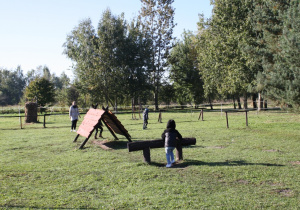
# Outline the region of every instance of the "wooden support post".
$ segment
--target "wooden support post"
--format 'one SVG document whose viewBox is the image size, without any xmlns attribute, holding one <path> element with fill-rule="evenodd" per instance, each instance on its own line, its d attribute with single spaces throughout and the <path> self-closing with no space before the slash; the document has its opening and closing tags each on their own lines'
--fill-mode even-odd
<svg viewBox="0 0 300 210">
<path fill-rule="evenodd" d="M 158 122 L 162 123 L 162 115 L 161 110 L 159 113 Z"/>
<path fill-rule="evenodd" d="M 78 138 L 80 135 L 81 134 L 77 134 L 77 135 L 73 141 L 74 142 L 76 142 Z"/>
<path fill-rule="evenodd" d="M 199 108 L 201 109 L 198 119 L 199 120 L 201 116 L 202 121 L 204 121 L 203 116 L 204 111 L 202 111 L 206 108 Z"/>
<path fill-rule="evenodd" d="M 198 118 L 198 120 L 199 120 L 201 116 L 202 112 L 201 110 Z"/>
<path fill-rule="evenodd" d="M 121 132 L 122 130 L 122 129 L 119 125 L 119 124 L 115 122 L 115 121 L 112 117 L 112 116 L 108 114 L 108 116 L 113 123 L 114 121 L 114 123 Z M 127 133 L 123 133 L 123 134 L 127 139 L 129 142 L 133 142 L 132 141 L 130 137 Z M 114 134 L 112 135 L 116 136 Z M 114 133 L 113 131 L 111 132 Z M 108 125 L 107 127 L 109 127 Z"/>
<path fill-rule="evenodd" d="M 182 160 L 183 160 L 182 146 L 181 142 L 179 142 L 176 147 L 176 159 L 177 161 Z"/>
<path fill-rule="evenodd" d="M 227 128 L 229 128 L 228 117 L 228 111 L 225 111 L 226 115 Z"/>
<path fill-rule="evenodd" d="M 143 149 L 144 162 L 148 163 L 149 165 L 151 161 L 150 151 L 150 147 L 147 147 Z"/>
<path fill-rule="evenodd" d="M 45 123 L 46 125 L 45 119 L 46 121 L 46 114 L 44 114 L 44 119 L 43 124 L 44 128 L 46 128 Z"/>
<path fill-rule="evenodd" d="M 89 135 L 81 145 L 79 148 L 79 149 L 83 149 L 84 145 L 86 144 L 93 132 L 94 132 L 95 128 L 90 132 L 90 134 Z"/>
<path fill-rule="evenodd" d="M 112 135 L 114 136 L 115 140 L 120 140 L 118 138 L 112 130 L 107 124 L 103 119 L 103 121 L 104 123 Z"/>
<path fill-rule="evenodd" d="M 22 117 L 20 115 L 20 126 L 22 130 Z"/>
<path fill-rule="evenodd" d="M 86 138 L 79 148 L 79 149 L 83 149 L 84 145 L 86 144 L 89 139 L 90 138 Z"/>
<path fill-rule="evenodd" d="M 249 111 L 245 111 L 246 115 L 246 126 L 248 126 L 248 119 L 247 112 Z"/>
</svg>

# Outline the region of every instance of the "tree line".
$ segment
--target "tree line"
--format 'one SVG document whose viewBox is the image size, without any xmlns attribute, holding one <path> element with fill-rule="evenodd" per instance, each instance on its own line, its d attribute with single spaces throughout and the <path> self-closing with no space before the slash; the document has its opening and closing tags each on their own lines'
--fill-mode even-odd
<svg viewBox="0 0 300 210">
<path fill-rule="evenodd" d="M 246 102 L 251 96 L 254 107 L 260 106 L 265 99 L 273 100 L 282 106 L 289 106 L 299 111 L 300 97 L 300 89 L 299 52 L 300 46 L 299 19 L 300 0 L 212 0 L 213 8 L 212 16 L 207 19 L 200 13 L 197 32 L 184 31 L 180 40 L 173 37 L 174 21 L 175 10 L 172 5 L 175 0 L 141 0 L 141 8 L 138 16 L 129 22 L 124 18 L 124 14 L 115 15 L 108 9 L 104 11 L 95 29 L 90 19 L 82 20 L 67 36 L 66 41 L 63 45 L 65 55 L 73 61 L 74 80 L 72 82 L 64 73 L 59 77 L 52 75 L 47 67 L 41 67 L 24 76 L 19 66 L 15 71 L 1 70 L 0 102 L 8 104 L 18 103 L 22 97 L 31 100 L 35 98 L 45 105 L 49 103 L 68 104 L 73 100 L 77 100 L 81 103 L 88 106 L 93 103 L 98 103 L 115 107 L 119 105 L 127 105 L 131 103 L 154 104 L 157 110 L 160 103 L 170 104 L 172 102 L 183 104 L 191 103 L 198 104 L 215 100 L 232 99 L 240 104 L 240 97 Z M 37 93 L 44 86 L 48 86 L 44 89 L 53 91 L 46 94 L 49 98 L 44 101 L 40 98 L 46 93 Z M 10 85 L 18 88 L 9 89 Z M 243 106 L 247 109 L 247 103 Z"/>
</svg>

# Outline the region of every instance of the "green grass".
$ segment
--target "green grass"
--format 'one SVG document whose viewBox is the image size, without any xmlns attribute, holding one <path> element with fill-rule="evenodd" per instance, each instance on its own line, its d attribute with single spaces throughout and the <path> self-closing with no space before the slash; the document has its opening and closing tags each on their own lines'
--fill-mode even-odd
<svg viewBox="0 0 300 210">
<path fill-rule="evenodd" d="M 90 139 L 83 150 L 77 149 L 83 141 L 85 137 L 80 137 L 77 142 L 73 143 L 76 134 L 70 132 L 70 122 L 67 115 L 46 117 L 47 129 L 43 128 L 43 119 L 40 119 L 41 123 L 25 125 L 24 129 L 20 129 L 19 118 L 0 118 L 0 208 L 60 208 L 132 209 L 257 209 L 265 208 L 272 209 L 297 209 L 300 205 L 300 119 L 299 114 L 274 112 L 249 112 L 249 126 L 245 127 L 245 113 L 229 113 L 229 129 L 226 128 L 225 113 L 204 111 L 204 121 L 198 121 L 199 113 L 187 111 L 186 113 L 162 113 L 163 123 L 157 123 L 158 113 L 150 113 L 149 129 L 142 130 L 142 120 L 131 120 L 131 115 L 127 114 L 116 115 L 132 136 L 133 141 L 155 139 L 159 138 L 165 127 L 168 119 L 174 119 L 177 124 L 177 128 L 184 137 L 196 137 L 197 145 L 183 148 L 183 161 L 179 162 L 172 168 L 164 168 L 166 162 L 163 148 L 151 150 L 151 165 L 143 163 L 142 151 L 128 153 L 127 147 L 127 140 L 121 136 L 119 141 L 114 141 L 112 136 L 105 127 L 103 134 L 111 150 L 104 150 L 93 143 L 94 139 Z"/>
</svg>

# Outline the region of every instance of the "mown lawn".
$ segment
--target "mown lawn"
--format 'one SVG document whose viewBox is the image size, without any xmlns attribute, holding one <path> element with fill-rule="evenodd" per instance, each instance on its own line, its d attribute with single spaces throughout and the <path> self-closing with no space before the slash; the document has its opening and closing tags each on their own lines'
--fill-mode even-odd
<svg viewBox="0 0 300 210">
<path fill-rule="evenodd" d="M 43 128 L 43 123 L 25 125 L 24 129 L 20 129 L 19 118 L 0 118 L 0 208 L 56 208 L 137 209 L 258 209 L 262 208 L 277 209 L 296 209 L 300 207 L 300 119 L 299 114 L 287 113 L 275 111 L 266 111 L 258 113 L 254 111 L 248 114 L 249 126 L 245 126 L 245 113 L 229 113 L 229 129 L 226 128 L 225 113 L 204 111 L 204 121 L 198 121 L 199 112 L 188 111 L 179 113 L 162 113 L 163 123 L 157 123 L 158 113 L 150 113 L 149 125 L 147 130 L 142 130 L 142 120 L 132 120 L 130 114 L 118 114 L 118 118 L 129 132 L 133 141 L 155 139 L 159 138 L 165 127 L 168 119 L 174 119 L 177 124 L 177 128 L 184 137 L 196 137 L 197 145 L 183 148 L 183 161 L 179 162 L 172 168 L 165 168 L 166 161 L 163 148 L 151 150 L 151 156 L 152 164 L 143 163 L 142 151 L 128 153 L 127 147 L 127 139 L 121 136 L 119 141 L 114 141 L 112 136 L 105 127 L 103 135 L 106 138 L 97 141 L 108 141 L 105 145 L 111 149 L 105 150 L 99 147 L 91 137 L 83 150 L 77 149 L 85 138 L 81 136 L 77 142 L 73 143 L 76 133 L 70 132 L 70 123 L 67 115 L 47 117 L 47 128 Z"/>
</svg>

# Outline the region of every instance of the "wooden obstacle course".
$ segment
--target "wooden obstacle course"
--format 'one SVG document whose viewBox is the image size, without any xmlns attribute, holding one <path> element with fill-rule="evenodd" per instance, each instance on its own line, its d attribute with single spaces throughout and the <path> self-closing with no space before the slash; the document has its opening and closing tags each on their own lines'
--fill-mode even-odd
<svg viewBox="0 0 300 210">
<path fill-rule="evenodd" d="M 106 109 L 95 109 L 91 108 L 86 114 L 83 121 L 79 127 L 77 134 L 73 142 L 76 142 L 78 138 L 80 135 L 86 138 L 79 148 L 80 149 L 82 149 L 89 139 L 93 132 L 98 126 L 98 124 L 102 121 L 110 132 L 114 137 L 117 141 L 118 140 L 117 135 L 116 137 L 115 133 L 118 134 L 123 135 L 127 138 L 130 143 L 131 141 L 131 137 L 128 132 L 114 114 Z"/>
<path fill-rule="evenodd" d="M 207 108 L 199 108 L 201 109 L 198 119 L 199 120 L 201 116 L 202 121 L 204 121 L 203 116 L 203 112 L 204 114 L 203 110 Z"/>
<path fill-rule="evenodd" d="M 244 109 L 246 110 L 229 110 L 225 111 L 226 115 L 226 118 L 227 128 L 229 128 L 228 115 L 228 113 L 233 112 L 245 112 L 246 124 L 247 128 L 248 126 L 248 112 L 251 110 L 247 109 Z"/>
<path fill-rule="evenodd" d="M 150 152 L 150 148 L 163 148 L 165 143 L 164 140 L 160 139 L 156 139 L 158 140 L 141 141 L 131 142 L 127 143 L 127 147 L 129 152 L 143 150 L 144 161 L 148 163 L 152 162 L 151 161 Z M 182 146 L 196 145 L 196 138 L 183 138 L 180 142 L 180 140 L 177 141 L 176 152 L 176 159 L 179 160 L 183 160 L 182 150 Z"/>
</svg>

